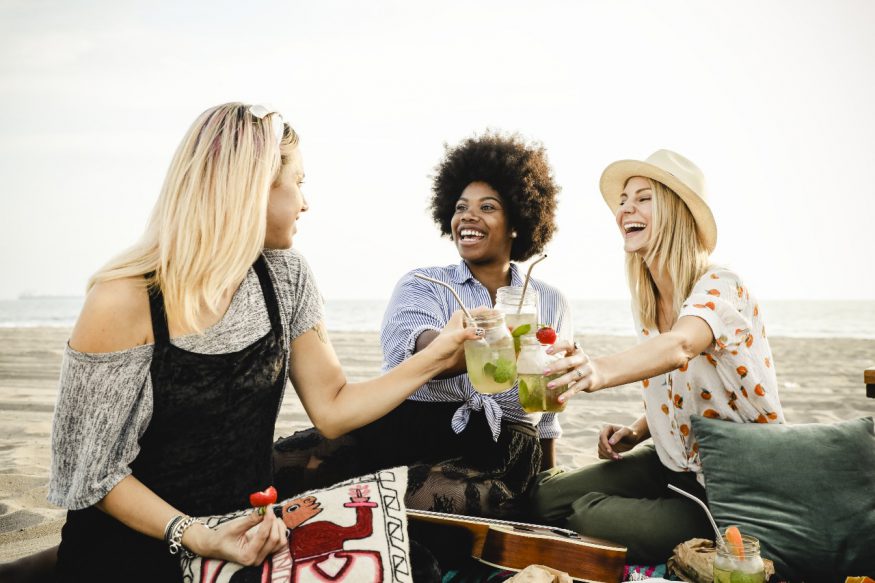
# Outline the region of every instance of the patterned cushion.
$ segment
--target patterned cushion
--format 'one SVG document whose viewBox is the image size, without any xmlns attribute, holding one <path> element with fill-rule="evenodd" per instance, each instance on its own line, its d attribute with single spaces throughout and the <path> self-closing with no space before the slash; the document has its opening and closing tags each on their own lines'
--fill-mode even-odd
<svg viewBox="0 0 875 583">
<path fill-rule="evenodd" d="M 326 489 L 308 492 L 281 502 L 284 520 L 292 529 L 288 547 L 277 553 L 260 566 L 248 567 L 223 561 L 198 557 L 181 560 L 186 583 L 231 583 L 244 582 L 297 583 L 306 581 L 387 582 L 407 583 L 412 581 L 404 499 L 407 481 L 407 469 L 401 467 L 382 471 L 342 482 Z M 244 514 L 250 510 L 242 510 L 228 515 L 208 517 L 204 521 L 210 526 L 215 526 Z"/>
</svg>

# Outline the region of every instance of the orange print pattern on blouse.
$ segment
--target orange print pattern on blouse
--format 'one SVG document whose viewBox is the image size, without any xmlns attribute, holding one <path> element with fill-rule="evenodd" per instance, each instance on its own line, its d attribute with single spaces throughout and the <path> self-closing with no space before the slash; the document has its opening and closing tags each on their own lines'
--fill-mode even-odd
<svg viewBox="0 0 875 583">
<path fill-rule="evenodd" d="M 761 397 L 765 397 L 765 393 L 764 389 L 761 384 L 757 384 L 754 388 L 754 390 L 755 394 Z"/>
<path fill-rule="evenodd" d="M 713 409 L 707 409 L 703 412 L 703 416 L 707 418 L 716 419 L 720 418 L 720 417 L 717 411 Z"/>
<path fill-rule="evenodd" d="M 738 375 L 742 378 L 746 377 L 748 373 L 748 369 L 744 366 L 738 366 L 736 370 Z"/>
<path fill-rule="evenodd" d="M 662 412 L 667 415 L 669 414 L 669 409 L 667 405 L 666 404 L 662 404 L 661 407 Z"/>
<path fill-rule="evenodd" d="M 708 291 L 707 289 L 707 294 L 710 295 L 719 297 L 720 295 L 720 291 L 716 289 L 709 289 Z"/>
<path fill-rule="evenodd" d="M 703 304 L 694 304 L 694 307 L 699 308 L 707 308 L 712 310 L 712 311 L 716 310 L 716 305 L 712 302 L 707 302 Z"/>
<path fill-rule="evenodd" d="M 705 400 L 710 400 L 711 398 L 711 392 L 707 389 L 702 387 L 701 392 L 701 398 Z"/>
</svg>

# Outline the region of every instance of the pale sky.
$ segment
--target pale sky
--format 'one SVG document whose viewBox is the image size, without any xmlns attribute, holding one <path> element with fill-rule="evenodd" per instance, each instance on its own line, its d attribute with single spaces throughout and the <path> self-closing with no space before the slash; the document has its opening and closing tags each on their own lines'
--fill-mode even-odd
<svg viewBox="0 0 875 583">
<path fill-rule="evenodd" d="M 598 190 L 598 178 L 606 164 L 621 158 L 645 158 L 657 148 L 677 149 L 705 171 L 719 231 L 715 260 L 733 266 L 763 299 L 875 299 L 875 196 L 871 174 L 875 160 L 875 1 L 749 1 L 389 2 L 131 2 L 0 0 L 0 300 L 26 293 L 81 294 L 89 274 L 140 235 L 176 146 L 193 119 L 207 107 L 233 100 L 273 104 L 301 135 L 310 211 L 301 218 L 295 244 L 308 258 L 326 298 L 387 298 L 399 276 L 413 267 L 458 262 L 452 243 L 440 238 L 428 215 L 429 179 L 444 147 L 487 127 L 520 133 L 545 145 L 561 190 L 558 231 L 536 273 L 574 298 L 627 298 L 620 236 Z"/>
</svg>

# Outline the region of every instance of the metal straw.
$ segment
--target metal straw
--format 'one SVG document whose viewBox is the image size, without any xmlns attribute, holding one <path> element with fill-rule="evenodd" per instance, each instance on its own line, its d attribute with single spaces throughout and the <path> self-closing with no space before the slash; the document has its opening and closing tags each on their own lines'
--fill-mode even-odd
<svg viewBox="0 0 875 583">
<path fill-rule="evenodd" d="M 474 318 L 464 305 L 461 299 L 455 290 L 449 285 L 444 282 L 432 278 L 415 272 L 414 276 L 418 278 L 432 282 L 443 286 L 447 288 L 453 295 L 470 321 Z"/>
<path fill-rule="evenodd" d="M 546 259 L 547 255 L 543 253 L 540 257 L 531 263 L 528 269 L 524 283 L 520 300 L 517 310 L 517 314 L 521 313 L 521 309 L 523 305 L 527 288 L 530 278 L 533 267 L 542 260 Z"/>
<path fill-rule="evenodd" d="M 729 550 L 725 543 L 724 538 L 715 521 L 706 504 L 695 496 L 685 491 L 670 484 L 668 484 L 668 488 L 694 501 L 703 508 L 716 534 L 717 540 L 722 548 L 728 552 Z"/>
</svg>

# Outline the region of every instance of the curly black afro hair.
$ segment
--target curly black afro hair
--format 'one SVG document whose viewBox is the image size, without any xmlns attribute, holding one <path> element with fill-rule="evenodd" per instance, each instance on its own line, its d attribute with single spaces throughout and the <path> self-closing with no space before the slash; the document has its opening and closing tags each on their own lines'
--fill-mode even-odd
<svg viewBox="0 0 875 583">
<path fill-rule="evenodd" d="M 542 251 L 555 232 L 555 220 L 556 199 L 560 188 L 556 185 L 542 145 L 536 143 L 528 144 L 519 134 L 505 135 L 491 130 L 481 135 L 476 135 L 451 148 L 445 144 L 445 156 L 435 168 L 436 173 L 433 179 L 433 194 L 430 205 L 432 216 L 444 235 L 452 235 L 451 222 L 458 199 L 465 188 L 473 182 L 480 181 L 487 183 L 499 194 L 503 202 L 509 226 L 516 230 L 518 236 L 513 240 L 510 260 L 523 261 Z"/>
</svg>

